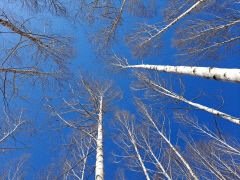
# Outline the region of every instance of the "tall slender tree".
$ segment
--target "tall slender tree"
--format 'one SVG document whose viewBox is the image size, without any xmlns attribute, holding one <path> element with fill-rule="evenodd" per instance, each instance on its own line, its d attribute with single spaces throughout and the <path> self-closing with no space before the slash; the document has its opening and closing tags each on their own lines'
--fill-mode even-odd
<svg viewBox="0 0 240 180">
<path fill-rule="evenodd" d="M 116 142 L 119 146 L 119 147 L 123 149 L 125 153 L 123 156 L 123 157 L 128 158 L 133 158 L 134 165 L 132 165 L 133 167 L 135 166 L 141 169 L 144 174 L 146 179 L 149 180 L 150 180 L 150 173 L 147 168 L 145 163 L 146 163 L 144 158 L 142 154 L 141 156 L 139 145 L 140 147 L 139 142 L 137 138 L 136 131 L 137 128 L 135 123 L 134 120 L 135 117 L 128 112 L 126 111 L 124 111 L 120 112 L 120 111 L 116 113 L 116 119 L 118 122 L 116 125 L 119 132 L 119 138 Z M 133 151 L 135 155 L 132 155 L 131 151 Z"/>
<path fill-rule="evenodd" d="M 188 115 L 184 115 L 183 113 L 176 113 L 176 117 L 182 124 L 187 131 L 191 129 L 196 132 L 198 136 L 203 136 L 206 138 L 203 140 L 197 141 L 189 135 L 185 134 L 186 135 L 181 135 L 187 145 L 186 148 L 187 153 L 187 157 L 192 165 L 198 168 L 196 172 L 202 176 L 208 178 L 227 179 L 231 178 L 232 179 L 239 179 L 239 170 L 238 166 L 239 162 L 240 150 L 239 142 L 233 138 L 223 135 L 220 137 L 211 130 L 205 126 L 199 124 L 196 118 L 192 117 Z M 190 134 L 194 135 L 195 134 L 189 133 Z"/>
<path fill-rule="evenodd" d="M 66 125 L 76 130 L 79 130 L 83 133 L 92 138 L 92 139 L 96 144 L 96 152 L 95 175 L 95 179 L 104 179 L 104 161 L 103 132 L 104 128 L 103 126 L 104 118 L 104 114 L 111 110 L 110 106 L 116 101 L 120 99 L 122 93 L 118 90 L 113 88 L 112 82 L 106 81 L 96 81 L 92 75 L 86 74 L 82 74 L 79 79 L 77 90 L 71 87 L 71 91 L 74 98 L 70 101 L 63 99 L 65 106 L 60 112 L 50 105 L 48 105 L 57 117 Z M 70 112 L 77 113 L 77 117 L 72 120 L 68 118 Z M 92 127 L 88 132 L 85 127 Z"/>
<path fill-rule="evenodd" d="M 116 55 L 113 57 L 114 61 L 110 64 L 117 67 L 118 67 L 122 69 L 142 69 L 159 71 L 169 73 L 174 73 L 179 74 L 188 75 L 210 79 L 213 79 L 221 81 L 226 81 L 240 83 L 240 69 L 223 68 L 207 67 L 187 66 L 179 66 L 159 65 L 140 64 L 136 65 L 129 65 L 129 64 L 126 58 L 122 59 L 118 57 Z"/>
<path fill-rule="evenodd" d="M 240 118 L 234 117 L 232 116 L 217 110 L 200 104 L 196 103 L 186 99 L 182 96 L 177 94 L 170 90 L 169 90 L 161 85 L 161 83 L 157 83 L 159 82 L 157 79 L 157 82 L 153 80 L 149 79 L 147 75 L 146 74 L 142 72 L 143 73 L 135 73 L 137 77 L 142 83 L 141 85 L 145 88 L 153 91 L 154 92 L 159 93 L 165 96 L 181 101 L 197 108 L 205 111 L 220 117 L 230 121 L 230 122 L 235 123 L 239 125 L 240 123 Z"/>
</svg>

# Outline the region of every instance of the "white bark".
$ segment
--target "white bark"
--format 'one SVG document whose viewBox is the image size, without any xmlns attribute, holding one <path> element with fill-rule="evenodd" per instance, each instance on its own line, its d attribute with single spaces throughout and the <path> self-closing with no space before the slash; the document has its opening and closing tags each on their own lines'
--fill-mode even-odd
<svg viewBox="0 0 240 180">
<path fill-rule="evenodd" d="M 150 153 L 156 162 L 158 167 L 162 170 L 162 174 L 169 180 L 171 180 L 170 176 L 168 174 L 161 163 L 158 159 L 153 152 L 151 147 L 148 143 L 145 137 L 143 136 L 145 144 L 146 144 Z"/>
<path fill-rule="evenodd" d="M 184 17 L 190 13 L 198 6 L 205 1 L 207 0 L 200 0 L 198 1 L 192 6 L 187 10 L 179 16 L 176 18 L 166 26 L 155 34 L 155 35 L 152 36 L 143 42 L 140 46 L 141 46 L 149 42 L 153 39 L 157 37 L 167 30 L 176 23 Z"/>
<path fill-rule="evenodd" d="M 104 165 L 103 148 L 103 123 L 102 119 L 103 107 L 103 96 L 100 96 L 99 102 L 99 106 L 98 123 L 98 132 L 96 154 L 96 163 L 95 176 L 95 180 L 104 180 Z"/>
<path fill-rule="evenodd" d="M 152 118 L 149 114 L 145 107 L 142 107 L 142 109 L 144 112 L 144 113 L 157 131 L 160 136 L 164 139 L 173 151 L 182 162 L 189 172 L 191 176 L 192 176 L 194 180 L 198 180 L 197 176 L 195 174 L 188 163 L 187 162 L 174 146 L 171 144 L 170 140 L 167 139 L 165 135 L 161 132 L 155 123 Z"/>
<path fill-rule="evenodd" d="M 83 165 L 81 177 L 81 180 L 84 180 L 85 171 L 87 160 L 87 156 L 84 160 Z M 88 155 L 88 150 L 87 153 Z"/>
<path fill-rule="evenodd" d="M 25 122 L 23 121 L 19 121 L 14 127 L 12 130 L 10 130 L 6 133 L 4 135 L 0 140 L 0 144 L 1 143 L 4 141 L 16 131 L 17 131 L 17 129 Z"/>
<path fill-rule="evenodd" d="M 212 108 L 207 107 L 203 105 L 196 103 L 190 101 L 181 96 L 177 95 L 177 94 L 170 91 L 166 89 L 161 86 L 160 86 L 152 81 L 150 81 L 148 80 L 151 85 L 155 87 L 155 91 L 156 90 L 160 93 L 165 95 L 176 99 L 184 102 L 190 105 L 198 108 L 199 109 L 206 111 L 215 115 L 223 118 L 232 122 L 240 125 L 240 118 L 237 118 L 227 114 L 219 111 Z"/>
<path fill-rule="evenodd" d="M 225 81 L 232 82 L 240 83 L 240 69 L 232 69 L 222 68 L 208 67 L 204 67 L 184 66 L 178 66 L 158 65 L 154 65 L 142 64 L 140 65 L 125 65 L 127 66 L 122 65 L 123 68 L 135 68 L 148 69 L 160 71 L 169 73 L 173 73 L 189 75 L 195 76 L 197 77 L 201 77 L 209 79 L 213 79 L 221 81 Z"/>
<path fill-rule="evenodd" d="M 81 152 L 83 157 L 85 157 L 83 164 L 83 166 L 81 172 L 81 180 L 84 180 L 85 171 L 88 157 L 89 151 L 91 147 L 92 142 L 91 141 L 92 140 L 90 137 L 90 141 L 89 141 L 86 142 L 86 146 L 87 150 L 85 154 L 85 148 L 83 144 L 82 145 L 81 147 L 80 145 Z"/>
<path fill-rule="evenodd" d="M 136 142 L 134 138 L 134 136 L 130 130 L 128 128 L 128 132 L 131 139 L 131 143 L 133 144 L 135 152 L 136 152 L 137 156 L 138 159 L 140 163 L 144 173 L 147 180 L 150 180 L 150 178 L 148 174 L 147 170 L 142 159 L 138 150 Z"/>
</svg>

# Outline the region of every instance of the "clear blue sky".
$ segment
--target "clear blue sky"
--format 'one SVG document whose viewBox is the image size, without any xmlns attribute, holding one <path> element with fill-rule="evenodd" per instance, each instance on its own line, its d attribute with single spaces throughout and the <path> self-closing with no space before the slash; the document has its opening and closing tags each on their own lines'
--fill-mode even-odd
<svg viewBox="0 0 240 180">
<path fill-rule="evenodd" d="M 31 156 L 27 161 L 28 172 L 25 179 L 34 179 L 36 173 L 59 160 L 61 153 L 63 143 L 62 138 L 66 140 L 70 133 L 70 129 L 59 132 L 53 131 L 49 131 L 48 123 L 56 120 L 56 118 L 50 115 L 43 105 L 48 103 L 42 99 L 42 92 L 38 83 L 34 88 L 27 82 L 23 89 L 24 93 L 30 96 L 29 101 L 24 101 L 20 99 L 13 101 L 13 106 L 20 108 L 24 108 L 25 112 L 24 117 L 30 121 L 30 125 L 35 131 L 30 133 L 24 132 L 22 136 L 20 131 L 18 136 L 16 134 L 17 139 L 24 142 L 28 148 L 21 150 L 10 150 L 8 153 L 0 154 L 1 163 L 0 168 L 3 168 L 10 159 L 19 157 L 22 154 L 27 154 Z M 36 17 L 32 19 L 32 27 L 38 29 L 42 29 L 42 23 L 47 17 L 48 21 L 51 26 L 50 33 L 62 34 L 72 36 L 74 40 L 72 45 L 74 49 L 75 55 L 71 64 L 70 68 L 75 76 L 77 77 L 79 70 L 91 72 L 95 76 L 114 80 L 116 86 L 120 87 L 123 92 L 123 99 L 115 105 L 119 108 L 128 110 L 133 113 L 137 112 L 133 100 L 133 93 L 130 88 L 131 78 L 130 71 L 126 73 L 113 74 L 105 71 L 105 67 L 104 63 L 100 62 L 94 51 L 95 47 L 90 44 L 88 38 L 88 34 L 94 26 L 91 26 L 75 24 L 69 20 L 62 17 L 51 16 L 50 14 L 35 14 L 24 11 L 13 3 L 6 4 L 0 3 L 0 8 L 8 8 L 10 11 L 14 9 L 14 13 L 24 17 Z M 221 103 L 219 96 L 222 96 L 224 100 L 224 105 L 221 109 L 221 111 L 232 115 L 236 117 L 240 116 L 239 110 L 240 106 L 240 88 L 239 84 L 218 81 L 186 76 L 181 76 L 185 86 L 185 98 L 190 100 L 198 96 L 201 91 L 206 94 L 195 102 L 214 108 L 218 108 Z M 116 53 L 128 58 L 130 63 L 135 64 L 143 63 L 150 64 L 176 65 L 176 59 L 174 55 L 177 51 L 171 46 L 171 42 L 174 37 L 173 33 L 175 29 L 179 24 L 177 24 L 164 35 L 164 48 L 160 50 L 163 52 L 158 56 L 153 56 L 137 60 L 132 57 L 130 52 L 130 48 L 124 44 L 124 34 L 128 32 L 131 27 L 134 27 L 134 23 L 139 20 L 143 22 L 147 21 L 154 23 L 162 19 L 162 6 L 157 9 L 157 16 L 149 20 L 137 18 L 132 18 L 127 14 L 123 14 L 125 19 L 122 26 L 118 27 L 119 33 L 118 44 L 114 45 L 113 49 Z M 114 179 L 117 168 L 125 168 L 124 163 L 116 164 L 112 163 L 113 158 L 112 153 L 117 148 L 112 141 L 111 137 L 105 134 L 104 139 L 104 144 L 106 180 Z M 240 127 L 221 118 L 217 117 L 218 124 L 223 134 L 235 137 L 239 142 L 240 136 L 239 129 Z M 240 68 L 240 58 L 239 54 L 230 54 L 221 62 L 209 64 L 219 67 L 234 68 Z M 199 111 L 195 111 L 191 113 L 196 115 L 201 123 L 205 124 L 209 127 L 215 127 L 213 116 L 207 112 Z M 108 113 L 104 119 L 104 126 L 106 130 L 110 135 L 112 134 L 111 123 L 113 119 L 112 113 Z M 133 172 L 126 170 L 126 175 L 127 179 L 145 179 L 143 174 Z M 171 133 L 173 134 L 172 141 L 176 143 L 176 136 L 179 130 L 179 125 L 173 123 Z M 55 89 L 49 89 L 52 96 L 56 98 Z M 62 91 L 61 95 L 68 97 L 68 92 Z M 173 122 L 173 114 L 169 113 L 168 116 Z M 163 73 L 160 75 L 165 78 L 171 77 Z M 21 143 L 18 142 L 15 144 L 21 146 Z M 178 90 L 178 86 L 173 88 Z M 90 179 L 95 179 L 93 175 Z"/>
</svg>

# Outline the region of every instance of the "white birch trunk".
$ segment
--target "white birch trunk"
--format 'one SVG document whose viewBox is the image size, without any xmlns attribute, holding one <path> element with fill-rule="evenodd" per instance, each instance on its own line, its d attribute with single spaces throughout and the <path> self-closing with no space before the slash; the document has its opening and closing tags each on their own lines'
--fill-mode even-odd
<svg viewBox="0 0 240 180">
<path fill-rule="evenodd" d="M 128 128 L 128 132 L 130 136 L 132 144 L 133 144 L 135 151 L 137 155 L 137 157 L 140 163 L 144 173 L 147 180 L 150 180 L 150 178 L 148 174 L 147 170 L 142 159 L 138 150 L 136 142 L 133 135 L 129 129 Z"/>
<path fill-rule="evenodd" d="M 199 109 L 206 111 L 215 115 L 223 118 L 232 122 L 240 125 L 240 118 L 237 118 L 227 114 L 219 111 L 212 108 L 207 107 L 203 105 L 196 103 L 190 101 L 181 96 L 177 95 L 177 94 L 170 91 L 166 89 L 161 86 L 158 85 L 152 81 L 149 81 L 152 86 L 156 86 L 155 87 L 159 93 L 161 93 L 165 95 L 176 99 L 184 102 L 190 105 L 198 108 Z"/>
<path fill-rule="evenodd" d="M 83 163 L 83 167 L 81 173 L 82 171 L 81 176 L 81 180 L 85 180 L 84 179 L 85 172 L 87 161 L 88 156 L 87 158 L 89 151 L 89 149 L 91 148 L 87 147 L 87 151 L 85 155 L 84 150 L 81 152 L 83 152 L 83 156 L 85 156 L 84 162 Z M 89 142 L 89 144 L 90 144 L 90 143 Z"/>
<path fill-rule="evenodd" d="M 221 81 L 226 81 L 231 82 L 240 83 L 240 69 L 232 69 L 222 68 L 208 67 L 204 67 L 184 66 L 178 66 L 158 65 L 154 65 L 143 64 L 139 65 L 131 65 L 121 66 L 124 68 L 135 68 L 148 69 L 165 72 L 170 73 L 174 73 L 181 74 L 190 75 L 198 77 L 201 77 L 209 79 L 213 79 Z"/>
<path fill-rule="evenodd" d="M 96 163 L 95 176 L 95 180 L 104 180 L 104 164 L 103 147 L 103 123 L 102 119 L 103 107 L 103 98 L 104 97 L 100 96 L 99 105 L 98 123 L 98 131 L 97 140 L 96 157 Z"/>
</svg>

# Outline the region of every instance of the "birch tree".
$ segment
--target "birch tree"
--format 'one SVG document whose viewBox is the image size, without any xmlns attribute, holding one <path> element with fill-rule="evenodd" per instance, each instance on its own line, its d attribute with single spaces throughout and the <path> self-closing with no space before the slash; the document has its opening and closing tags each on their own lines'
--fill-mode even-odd
<svg viewBox="0 0 240 180">
<path fill-rule="evenodd" d="M 63 122 L 63 126 L 66 126 L 81 132 L 88 136 L 92 138 L 92 140 L 96 145 L 95 175 L 95 179 L 104 179 L 104 153 L 103 138 L 103 134 L 104 126 L 103 128 L 104 116 L 105 113 L 111 110 L 110 106 L 121 97 L 121 92 L 118 90 L 113 88 L 112 82 L 106 81 L 96 81 L 92 75 L 86 74 L 82 74 L 78 81 L 78 85 L 77 89 L 70 87 L 72 94 L 73 99 L 69 100 L 63 99 L 65 106 L 58 110 L 51 105 L 48 106 L 59 120 Z M 76 113 L 76 118 L 69 119 L 69 113 Z M 87 126 L 89 129 L 91 126 L 91 130 L 86 131 Z"/>
<path fill-rule="evenodd" d="M 223 135 L 220 137 L 211 130 L 205 126 L 200 124 L 197 119 L 188 115 L 185 115 L 181 113 L 177 113 L 176 117 L 182 124 L 183 122 L 184 127 L 187 131 L 192 130 L 196 133 L 191 133 L 183 135 L 182 136 L 187 145 L 186 147 L 188 158 L 193 166 L 198 167 L 197 173 L 204 177 L 208 178 L 227 179 L 231 178 L 232 179 L 239 179 L 239 172 L 238 168 L 240 151 L 239 153 L 239 141 L 231 137 L 226 137 Z M 201 136 L 205 137 L 200 141 L 194 140 L 195 135 Z"/>
<path fill-rule="evenodd" d="M 21 6 L 29 9 L 35 12 L 40 12 L 44 11 L 48 10 L 47 11 L 57 15 L 65 15 L 67 14 L 67 10 L 66 5 L 62 0 L 47 0 L 49 1 L 43 0 L 30 0 L 32 1 L 24 0 L 17 0 L 21 5 Z M 9 2 L 9 0 L 4 0 L 7 1 Z"/>
<path fill-rule="evenodd" d="M 19 132 L 23 131 L 23 127 L 27 122 L 28 121 L 24 120 L 23 113 L 21 110 L 19 115 L 18 113 L 18 116 L 12 112 L 10 113 L 4 110 L 3 111 L 2 116 L 0 120 L 1 121 L 0 134 L 0 149 L 4 150 L 3 151 L 3 152 L 9 149 L 19 149 L 23 148 L 18 146 L 20 145 L 16 142 L 14 142 L 18 139 L 17 136 L 19 133 Z"/>
<path fill-rule="evenodd" d="M 214 142 L 215 145 L 219 150 L 224 151 L 229 154 L 231 155 L 232 154 L 239 156 L 240 155 L 239 146 L 239 142 L 236 141 L 232 138 L 224 137 L 220 137 L 210 129 L 206 126 L 200 124 L 197 119 L 196 117 L 193 117 L 185 115 L 182 113 L 175 113 L 175 118 L 179 120 L 180 122 L 184 124 L 186 129 L 188 130 L 192 128 L 195 129 L 198 134 L 202 136 L 205 136 L 209 141 Z"/>
<path fill-rule="evenodd" d="M 194 171 L 189 164 L 177 149 L 177 148 L 174 147 L 171 142 L 161 130 L 154 121 L 152 117 L 148 111 L 148 110 L 144 104 L 142 103 L 138 103 L 138 106 L 142 112 L 150 122 L 154 128 L 157 132 L 159 136 L 160 136 L 173 152 L 176 156 L 182 163 L 185 167 L 188 173 L 187 177 L 189 178 L 189 175 L 191 180 L 191 178 L 195 179 L 198 179 Z"/>
<path fill-rule="evenodd" d="M 117 122 L 116 123 L 116 128 L 118 131 L 118 138 L 116 142 L 123 151 L 124 153 L 114 155 L 118 158 L 127 159 L 127 166 L 133 171 L 140 171 L 145 175 L 146 179 L 151 179 L 155 177 L 161 178 L 172 179 L 182 178 L 191 179 L 199 179 L 195 173 L 193 168 L 185 158 L 180 150 L 171 143 L 170 139 L 170 135 L 167 135 L 166 131 L 166 124 L 165 120 L 153 120 L 152 112 L 150 115 L 146 107 L 142 103 L 138 104 L 138 109 L 141 114 L 142 115 L 138 116 L 141 120 L 136 124 L 135 116 L 125 111 L 119 112 L 116 113 Z"/>
<path fill-rule="evenodd" d="M 63 168 L 62 172 L 64 172 L 57 178 L 70 179 L 74 178 L 77 179 L 82 180 L 90 177 L 92 172 L 94 169 L 94 165 L 90 163 L 87 162 L 92 161 L 91 154 L 95 151 L 93 139 L 89 136 L 83 133 L 78 132 L 76 133 L 71 136 L 69 144 L 64 145 L 66 150 L 65 154 L 66 154 L 64 159 L 63 160 Z"/>
<path fill-rule="evenodd" d="M 212 108 L 199 104 L 186 99 L 182 96 L 175 93 L 162 86 L 160 82 L 160 85 L 159 83 L 152 80 L 147 77 L 146 74 L 142 73 L 136 73 L 137 78 L 142 82 L 144 83 L 140 86 L 142 86 L 145 88 L 151 90 L 149 91 L 153 90 L 153 92 L 162 94 L 162 95 L 178 100 L 183 102 L 189 105 L 205 111 L 225 119 L 233 123 L 240 124 L 240 119 L 238 118 L 227 114 Z M 136 89 L 137 91 L 137 88 Z"/>
<path fill-rule="evenodd" d="M 226 81 L 240 83 L 240 69 L 235 69 L 208 67 L 187 66 L 179 66 L 159 65 L 140 64 L 134 65 L 129 65 L 128 60 L 124 58 L 122 59 L 116 56 L 116 55 L 112 58 L 114 59 L 111 65 L 118 67 L 121 69 L 142 69 L 159 71 L 169 73 L 188 75 L 210 79 L 212 79 L 220 81 Z"/>
<path fill-rule="evenodd" d="M 156 167 L 156 171 L 154 175 L 160 178 L 162 176 L 169 180 L 172 179 L 172 175 L 171 168 L 173 167 L 166 167 L 165 164 L 167 164 L 163 162 L 163 159 L 169 162 L 171 158 L 169 158 L 163 157 L 167 155 L 163 153 L 163 142 L 160 140 L 156 140 L 157 138 L 152 136 L 155 136 L 146 128 L 143 129 L 141 129 L 140 132 L 142 140 L 143 143 L 141 144 L 143 147 L 146 146 L 144 149 L 145 153 L 149 156 L 149 162 L 153 162 L 151 163 Z M 160 144 L 156 147 L 153 146 L 156 146 L 153 144 Z M 147 124 L 143 123 L 143 125 L 147 126 Z"/>
<path fill-rule="evenodd" d="M 121 33 L 118 33 L 120 28 L 124 23 L 125 15 L 129 16 L 130 15 L 139 17 L 143 18 L 150 17 L 154 16 L 156 7 L 155 0 L 149 0 L 145 1 L 141 0 L 122 0 L 118 2 L 112 1 L 100 0 L 93 0 L 89 2 L 85 1 L 86 0 L 81 0 L 73 3 L 78 7 L 75 15 L 76 19 L 85 20 L 94 27 L 95 31 L 90 33 L 95 35 L 90 35 L 90 39 L 93 44 L 97 47 L 97 53 L 104 57 L 109 54 L 111 49 L 116 42 L 120 40 L 119 35 Z"/>
<path fill-rule="evenodd" d="M 232 179 L 239 179 L 240 176 L 238 168 L 238 156 L 232 155 L 228 153 L 226 153 L 227 149 L 226 151 L 222 151 L 217 148 L 213 142 L 198 142 L 200 143 L 192 142 L 190 141 L 187 148 L 189 153 L 191 156 L 189 157 L 195 165 L 195 166 L 202 167 L 199 170 L 202 177 L 204 176 L 207 178 L 227 179 L 231 178 Z"/>
<path fill-rule="evenodd" d="M 124 111 L 120 112 L 120 111 L 115 114 L 117 122 L 118 120 L 117 126 L 119 133 L 120 138 L 119 136 L 118 142 L 116 142 L 119 146 L 119 147 L 123 149 L 125 154 L 122 156 L 125 158 L 132 159 L 133 157 L 133 164 L 134 165 L 129 165 L 130 167 L 132 166 L 132 170 L 135 167 L 140 168 L 144 174 L 146 179 L 150 180 L 150 173 L 146 165 L 145 159 L 143 155 L 141 155 L 139 145 L 140 147 L 139 142 L 137 138 L 136 131 L 136 125 L 134 122 L 134 116 L 129 113 L 130 112 Z"/>
<path fill-rule="evenodd" d="M 138 57 L 141 57 L 145 55 L 149 55 L 149 53 L 154 51 L 154 49 L 157 49 L 160 45 L 161 38 L 164 33 L 178 22 L 190 14 L 197 8 L 205 2 L 207 1 L 205 0 L 199 0 L 190 4 L 193 4 L 192 5 L 176 17 L 165 22 L 158 22 L 152 25 L 146 24 L 145 23 L 140 26 L 136 32 L 132 33 L 127 37 L 128 41 L 129 44 L 133 46 L 133 54 Z"/>
<path fill-rule="evenodd" d="M 54 35 L 46 34 L 46 32 L 42 32 L 39 30 L 34 29 L 31 25 L 31 21 L 26 19 L 22 20 L 16 16 L 14 16 L 14 13 L 11 14 L 3 9 L 0 10 L 0 25 L 2 30 L 1 34 L 1 38 L 6 40 L 1 45 L 1 66 L 0 70 L 1 86 L 1 91 L 3 99 L 11 98 L 14 94 L 18 96 L 18 91 L 24 82 L 30 79 L 34 81 L 38 79 L 44 87 L 49 76 L 50 79 L 57 80 L 66 75 L 66 66 L 71 56 L 71 49 L 69 43 L 71 38 L 67 37 L 62 37 L 59 35 Z"/>
<path fill-rule="evenodd" d="M 4 168 L 2 169 L 0 173 L 1 173 L 1 178 L 4 179 L 13 179 L 11 180 L 19 179 L 23 179 L 24 177 L 27 173 L 28 168 L 27 161 L 29 159 L 29 155 L 25 154 L 18 158 L 12 160 L 6 163 Z"/>
<path fill-rule="evenodd" d="M 238 13 L 239 5 L 239 1 L 210 1 L 208 7 L 198 12 L 200 18 L 192 17 L 188 20 L 183 22 L 176 30 L 176 37 L 174 41 L 173 40 L 173 45 L 179 49 L 178 57 L 182 63 L 189 63 L 187 64 L 200 63 L 198 62 L 204 63 L 209 60 L 222 60 L 229 57 L 229 52 L 236 54 L 239 41 L 239 11 Z M 170 8 L 167 12 L 171 11 Z"/>
<path fill-rule="evenodd" d="M 20 21 L 13 17 L 9 15 L 3 10 L 1 10 L 1 14 L 0 23 L 2 26 L 4 30 L 6 30 L 5 34 L 11 34 L 13 33 L 14 38 L 18 37 L 19 39 L 16 43 L 15 41 L 15 46 L 8 51 L 7 50 L 7 54 L 2 63 L 2 66 L 8 62 L 12 56 L 13 56 L 19 51 L 24 48 L 31 47 L 35 49 L 33 50 L 32 48 L 33 56 L 35 55 L 35 60 L 39 60 L 39 56 L 42 58 L 41 61 L 47 58 L 51 59 L 53 63 L 61 67 L 65 64 L 67 59 L 70 55 L 71 51 L 70 52 L 68 41 L 69 39 L 66 37 L 57 36 L 37 33 L 33 33 L 31 29 L 25 25 L 24 20 Z"/>
</svg>

